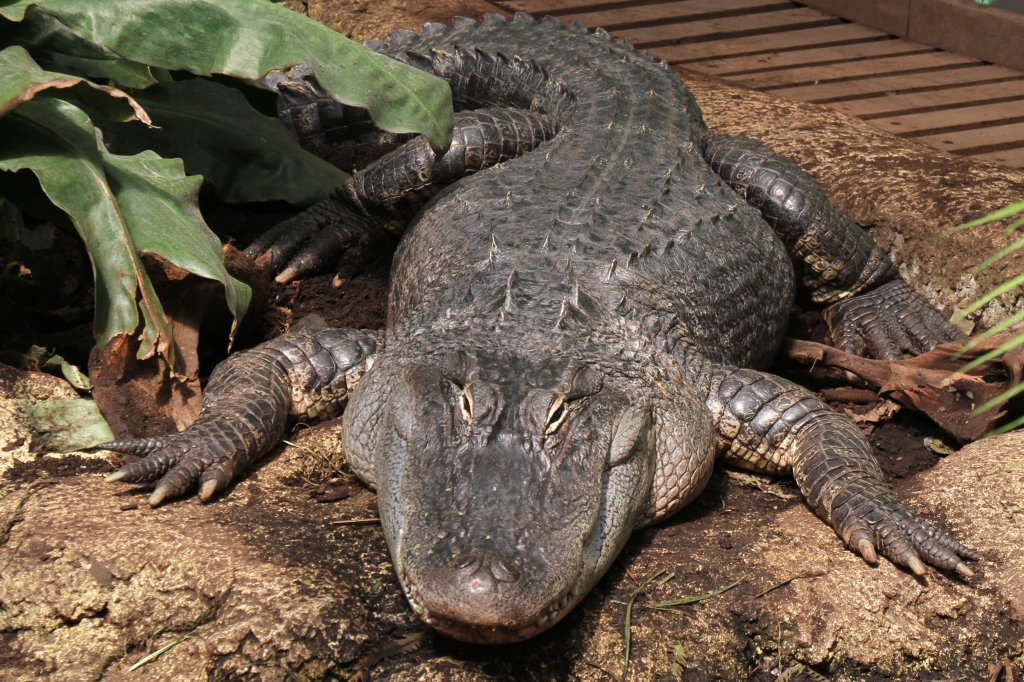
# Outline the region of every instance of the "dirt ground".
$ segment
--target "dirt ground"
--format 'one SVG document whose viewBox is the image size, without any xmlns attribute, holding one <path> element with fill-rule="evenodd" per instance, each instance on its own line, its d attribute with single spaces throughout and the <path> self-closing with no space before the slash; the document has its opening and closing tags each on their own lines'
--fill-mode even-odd
<svg viewBox="0 0 1024 682">
<path fill-rule="evenodd" d="M 972 581 L 934 574 L 921 581 L 885 563 L 872 569 L 842 547 L 834 533 L 811 515 L 793 483 L 718 472 L 704 495 L 670 522 L 637 532 L 606 578 L 563 622 L 529 643 L 481 648 L 451 641 L 427 631 L 404 602 L 379 527 L 372 522 L 336 525 L 332 521 L 375 518 L 375 495 L 343 475 L 336 423 L 295 430 L 296 447 L 283 447 L 214 505 L 185 501 L 150 511 L 142 490 L 102 483 L 112 466 L 105 455 L 49 455 L 30 452 L 18 418 L 0 403 L 9 430 L 0 441 L 0 476 L 6 493 L 0 504 L 0 679 L 115 679 L 623 680 L 625 605 L 644 581 L 666 570 L 674 575 L 662 586 L 637 598 L 632 620 L 631 680 L 846 679 L 986 679 L 1000 669 L 1024 671 L 1024 565 L 1019 550 L 1024 541 L 1024 438 L 941 456 L 925 445 L 925 437 L 943 438 L 933 425 L 904 411 L 868 434 L 897 495 L 963 537 L 984 556 Z M 830 162 L 834 143 L 849 152 L 852 143 L 813 140 L 834 121 L 827 113 L 808 121 L 806 113 L 745 93 L 742 102 L 777 110 L 772 142 L 814 169 L 827 185 L 849 193 L 846 208 L 859 222 L 876 225 L 876 237 L 912 256 L 901 260 L 910 278 L 934 284 L 929 294 L 949 310 L 965 296 L 963 279 L 935 276 L 944 269 L 963 273 L 967 247 L 987 256 L 990 243 L 934 244 L 905 226 L 941 214 L 953 225 L 969 212 L 983 212 L 990 198 L 1024 190 L 1024 178 L 945 159 L 942 167 L 962 175 L 957 187 L 912 188 L 915 198 L 866 199 L 874 176 L 855 182 Z M 330 275 L 272 288 L 267 308 L 241 344 L 254 343 L 311 314 L 335 326 L 383 327 L 388 263 L 381 262 L 334 288 Z M 389 30 L 493 9 L 484 2 L 444 0 L 424 9 L 393 0 L 293 2 L 287 4 L 358 38 L 384 36 Z M 203 210 L 212 226 L 244 242 L 286 215 L 285 210 L 207 204 Z M 710 120 L 726 122 L 737 91 L 697 79 L 694 86 Z M 0 374 L 3 396 L 34 399 L 66 390 L 51 382 L 30 390 L 24 375 Z M 157 417 L 126 405 L 123 429 L 139 434 L 162 430 Z M 709 594 L 735 584 L 721 595 L 669 612 L 644 608 L 659 601 Z M 896 156 L 918 165 L 918 175 L 934 178 L 928 155 L 897 147 Z M 177 646 L 132 674 L 126 668 L 148 652 L 176 641 Z M 754 133 L 764 118 L 754 114 L 731 125 Z M 878 183 L 893 176 L 879 151 Z M 980 188 L 962 177 L 987 173 Z M 866 136 L 851 147 L 867 149 Z"/>
</svg>

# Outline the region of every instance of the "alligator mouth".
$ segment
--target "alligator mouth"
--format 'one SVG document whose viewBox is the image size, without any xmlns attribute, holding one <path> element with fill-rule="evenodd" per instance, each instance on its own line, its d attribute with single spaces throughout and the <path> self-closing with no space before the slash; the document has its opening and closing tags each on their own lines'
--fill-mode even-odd
<svg viewBox="0 0 1024 682">
<path fill-rule="evenodd" d="M 405 595 L 413 610 L 425 623 L 444 634 L 461 641 L 478 644 L 505 644 L 526 640 L 539 634 L 557 622 L 568 613 L 578 599 L 571 587 L 546 609 L 544 613 L 528 624 L 520 626 L 476 625 L 447 617 L 432 611 L 425 607 L 419 597 L 419 590 L 416 584 L 409 580 L 408 576 L 403 570 L 399 577 Z"/>
</svg>

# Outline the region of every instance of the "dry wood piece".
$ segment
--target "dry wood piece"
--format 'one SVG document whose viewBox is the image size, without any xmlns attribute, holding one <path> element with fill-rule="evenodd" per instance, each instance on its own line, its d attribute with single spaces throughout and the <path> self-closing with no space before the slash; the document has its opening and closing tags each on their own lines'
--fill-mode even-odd
<svg viewBox="0 0 1024 682">
<path fill-rule="evenodd" d="M 950 434 L 963 441 L 975 439 L 990 431 L 1005 413 L 1002 404 L 975 415 L 974 409 L 1021 382 L 1024 377 L 1024 347 L 1019 347 L 966 373 L 959 372 L 966 363 L 999 346 L 1021 330 L 996 335 L 960 353 L 970 341 L 959 341 L 941 345 L 920 356 L 893 362 L 863 358 L 815 342 L 787 339 L 781 352 L 784 356 L 800 364 L 811 365 L 813 370 L 843 370 L 859 377 L 883 395 L 925 414 Z"/>
</svg>

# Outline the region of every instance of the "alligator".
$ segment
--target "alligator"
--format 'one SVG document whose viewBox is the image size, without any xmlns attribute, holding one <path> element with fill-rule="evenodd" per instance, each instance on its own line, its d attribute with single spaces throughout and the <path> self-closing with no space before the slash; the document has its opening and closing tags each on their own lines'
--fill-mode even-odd
<svg viewBox="0 0 1024 682">
<path fill-rule="evenodd" d="M 871 565 L 882 556 L 918 575 L 935 568 L 970 577 L 973 552 L 894 498 L 860 428 L 801 386 L 764 371 L 778 351 L 797 294 L 820 305 L 837 347 L 892 360 L 959 337 L 938 312 L 903 280 L 884 251 L 833 205 L 812 176 L 759 142 L 710 132 L 690 91 L 666 65 L 605 33 L 520 14 L 509 20 L 496 15 L 395 34 L 372 48 L 448 80 L 457 111 L 452 146 L 436 154 L 422 137 L 398 137 L 371 129 L 364 114 L 328 100 L 311 79 L 295 72 L 278 79 L 283 118 L 307 141 L 350 135 L 365 147 L 391 148 L 324 201 L 254 241 L 247 253 L 270 252 L 283 279 L 394 248 L 385 330 L 314 328 L 291 332 L 225 359 L 211 375 L 198 420 L 179 434 L 116 441 L 103 447 L 140 456 L 108 476 L 111 481 L 154 482 L 150 505 L 194 492 L 208 501 L 277 443 L 289 423 L 342 415 L 348 465 L 377 493 L 381 523 L 397 575 L 411 608 L 435 630 L 469 642 L 498 643 L 529 639 L 562 619 L 602 577 L 635 529 L 667 518 L 701 494 L 717 460 L 765 474 L 792 474 L 810 508 Z M 403 201 L 419 211 L 403 223 Z"/>
</svg>

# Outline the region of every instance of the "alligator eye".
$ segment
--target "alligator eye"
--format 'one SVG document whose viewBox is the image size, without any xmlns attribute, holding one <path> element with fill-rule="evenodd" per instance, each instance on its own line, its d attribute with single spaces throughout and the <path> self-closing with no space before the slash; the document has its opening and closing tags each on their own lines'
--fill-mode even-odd
<svg viewBox="0 0 1024 682">
<path fill-rule="evenodd" d="M 549 409 L 546 421 L 545 435 L 550 435 L 556 432 L 567 417 L 567 410 L 565 406 L 565 398 L 562 396 L 557 396 Z"/>
<path fill-rule="evenodd" d="M 471 388 L 467 385 L 463 390 L 460 397 L 460 407 L 462 416 L 467 423 L 472 423 L 473 419 L 473 398 Z"/>
</svg>

